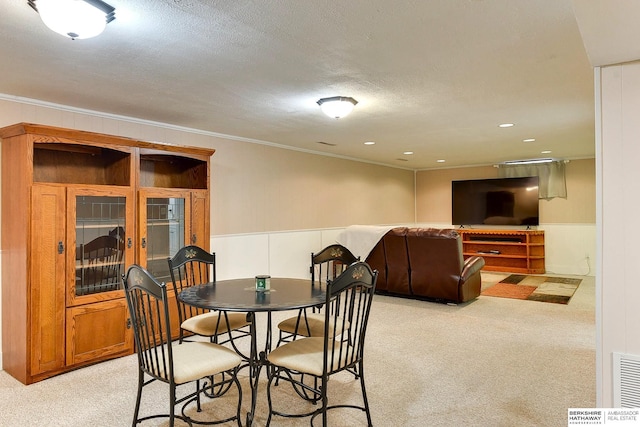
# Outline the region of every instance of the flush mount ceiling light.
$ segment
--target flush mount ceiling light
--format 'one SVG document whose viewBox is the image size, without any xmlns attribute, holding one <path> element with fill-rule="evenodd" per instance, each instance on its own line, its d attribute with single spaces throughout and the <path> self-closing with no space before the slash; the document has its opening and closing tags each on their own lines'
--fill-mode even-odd
<svg viewBox="0 0 640 427">
<path fill-rule="evenodd" d="M 352 111 L 354 107 L 358 102 L 354 99 L 350 97 L 334 96 L 336 97 L 324 98 L 317 101 L 317 103 L 325 114 L 330 117 L 338 119 L 346 116 Z"/>
<path fill-rule="evenodd" d="M 94 37 L 100 34 L 105 28 L 107 24 L 115 19 L 115 8 L 100 0 L 28 0 L 29 6 L 33 8 L 40 16 L 45 25 L 55 32 L 72 39 L 84 39 Z"/>
</svg>

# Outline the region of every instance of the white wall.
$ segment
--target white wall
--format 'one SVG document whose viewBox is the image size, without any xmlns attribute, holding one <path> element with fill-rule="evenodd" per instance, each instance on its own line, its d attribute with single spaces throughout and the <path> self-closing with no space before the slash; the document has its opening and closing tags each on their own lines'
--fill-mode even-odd
<svg viewBox="0 0 640 427">
<path fill-rule="evenodd" d="M 598 216 L 597 235 L 600 245 L 601 267 L 597 269 L 596 281 L 597 291 L 597 341 L 598 407 L 613 407 L 613 372 L 612 353 L 617 352 L 640 356 L 640 289 L 638 267 L 640 252 L 640 228 L 636 224 L 640 210 L 640 114 L 640 62 L 596 68 L 596 111 Z"/>
</svg>

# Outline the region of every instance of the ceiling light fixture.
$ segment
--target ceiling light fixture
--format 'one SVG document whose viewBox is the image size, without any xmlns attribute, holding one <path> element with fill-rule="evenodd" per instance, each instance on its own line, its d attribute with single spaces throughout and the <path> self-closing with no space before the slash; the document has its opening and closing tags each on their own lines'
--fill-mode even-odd
<svg viewBox="0 0 640 427">
<path fill-rule="evenodd" d="M 525 139 L 522 141 L 526 143 L 529 142 L 534 142 L 536 141 L 535 138 L 531 138 L 527 139 Z"/>
<path fill-rule="evenodd" d="M 363 143 L 365 144 L 363 145 L 375 145 L 375 142 L 373 141 L 368 141 Z"/>
<path fill-rule="evenodd" d="M 354 107 L 358 102 L 354 98 L 348 97 L 338 96 L 334 96 L 336 97 L 324 98 L 317 101 L 317 103 L 325 114 L 330 117 L 338 119 L 346 116 L 352 111 Z"/>
<path fill-rule="evenodd" d="M 84 39 L 94 37 L 102 33 L 108 23 L 115 19 L 115 8 L 100 0 L 28 0 L 28 4 L 39 14 L 41 19 L 45 25 L 55 32 L 72 39 Z"/>
<path fill-rule="evenodd" d="M 514 127 L 513 126 L 515 125 L 512 123 L 505 123 L 497 125 L 502 128 Z"/>
</svg>

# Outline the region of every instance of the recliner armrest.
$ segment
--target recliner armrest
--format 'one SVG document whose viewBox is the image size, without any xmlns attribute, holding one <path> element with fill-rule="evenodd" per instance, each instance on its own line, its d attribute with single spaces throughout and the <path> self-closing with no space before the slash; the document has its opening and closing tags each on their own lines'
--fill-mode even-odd
<svg viewBox="0 0 640 427">
<path fill-rule="evenodd" d="M 465 282 L 471 277 L 478 272 L 484 267 L 485 263 L 484 258 L 477 256 L 471 256 L 465 260 L 463 269 L 460 277 L 461 283 Z"/>
</svg>

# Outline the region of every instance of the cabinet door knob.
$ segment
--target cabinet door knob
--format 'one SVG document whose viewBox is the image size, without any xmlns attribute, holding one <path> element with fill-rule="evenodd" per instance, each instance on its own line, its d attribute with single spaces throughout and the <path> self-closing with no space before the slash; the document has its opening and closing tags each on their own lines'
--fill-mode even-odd
<svg viewBox="0 0 640 427">
<path fill-rule="evenodd" d="M 64 245 L 62 241 L 59 241 L 58 244 L 58 252 L 59 254 L 63 254 L 64 252 Z"/>
<path fill-rule="evenodd" d="M 141 243 L 142 248 L 146 248 L 146 239 L 147 238 L 143 237 Z"/>
</svg>

